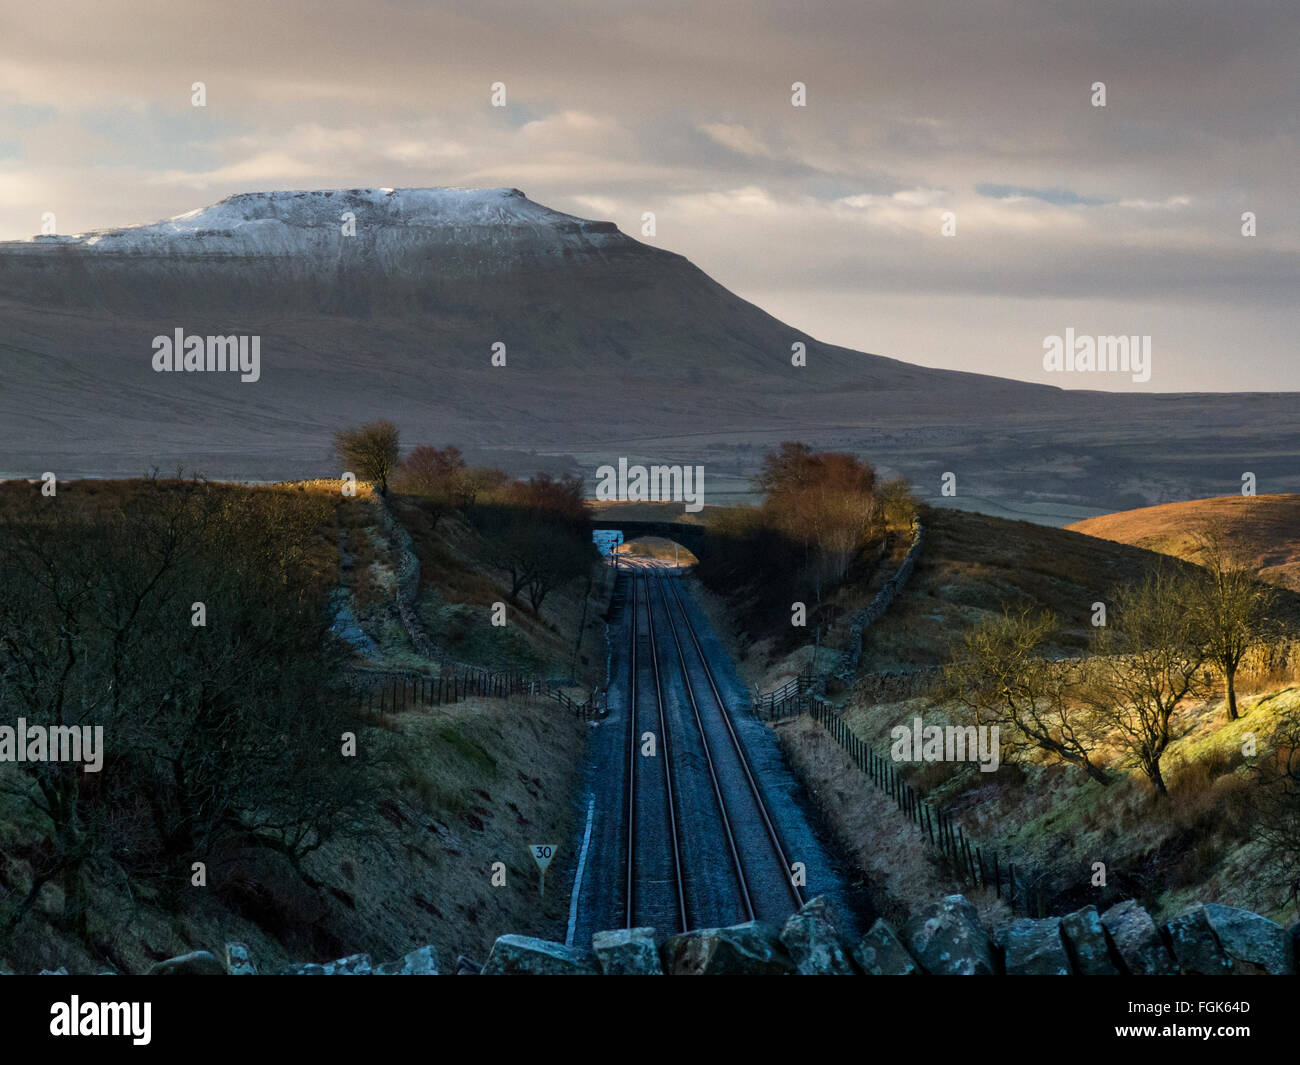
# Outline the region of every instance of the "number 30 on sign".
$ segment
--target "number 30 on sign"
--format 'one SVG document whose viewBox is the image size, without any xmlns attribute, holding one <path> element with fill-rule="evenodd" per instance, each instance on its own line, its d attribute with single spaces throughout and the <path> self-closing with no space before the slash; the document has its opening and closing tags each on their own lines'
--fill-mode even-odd
<svg viewBox="0 0 1300 1065">
<path fill-rule="evenodd" d="M 557 844 L 536 844 L 529 847 L 532 856 L 539 869 L 540 879 L 539 892 L 544 896 L 545 875 L 548 867 L 551 863 L 558 848 Z"/>
</svg>

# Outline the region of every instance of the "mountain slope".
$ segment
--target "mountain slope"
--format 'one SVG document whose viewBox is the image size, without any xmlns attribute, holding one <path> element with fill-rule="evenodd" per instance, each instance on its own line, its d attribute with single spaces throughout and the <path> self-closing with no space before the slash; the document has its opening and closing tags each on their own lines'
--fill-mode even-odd
<svg viewBox="0 0 1300 1065">
<path fill-rule="evenodd" d="M 1179 502 L 1100 516 L 1072 524 L 1067 528 L 1087 535 L 1136 546 L 1198 562 L 1201 551 L 1195 537 L 1217 524 L 1230 540 L 1259 566 L 1263 578 L 1300 592 L 1300 495 L 1267 495 L 1246 498 L 1239 495 Z"/>
<path fill-rule="evenodd" d="M 417 319 L 444 350 L 476 358 L 496 339 L 545 357 L 545 368 L 589 370 L 595 361 L 659 374 L 707 353 L 702 368 L 771 372 L 789 365 L 790 344 L 799 339 L 816 349 L 812 371 L 852 371 L 864 385 L 920 388 L 944 373 L 819 344 L 730 293 L 683 257 L 625 237 L 613 223 L 582 220 L 533 203 L 517 189 L 356 189 L 242 194 L 156 224 L 0 244 L 0 290 L 7 301 L 77 312 L 107 310 L 118 316 L 219 315 L 235 324 L 306 315 L 353 319 L 391 328 Z"/>
<path fill-rule="evenodd" d="M 551 211 L 513 189 L 357 189 L 244 194 L 158 224 L 0 245 L 0 475 L 132 475 L 181 463 L 217 477 L 278 478 L 338 474 L 328 444 L 337 427 L 381 416 L 396 420 L 408 444 L 453 442 L 519 473 L 545 462 L 587 472 L 613 457 L 709 464 L 712 492 L 743 491 L 763 448 L 788 437 L 855 450 L 913 478 L 928 496 L 945 470 L 959 473 L 959 502 L 993 498 L 1063 515 L 1215 493 L 1246 468 L 1300 491 L 1294 397 L 1158 397 L 1073 391 L 909 364 L 819 343 L 731 293 L 681 256 L 635 241 L 612 226 Z M 259 337 L 261 365 L 256 383 L 228 374 L 154 372 L 153 340 L 179 330 L 186 335 Z M 790 363 L 794 343 L 807 345 L 807 366 Z M 497 343 L 505 345 L 506 366 L 490 362 Z"/>
</svg>

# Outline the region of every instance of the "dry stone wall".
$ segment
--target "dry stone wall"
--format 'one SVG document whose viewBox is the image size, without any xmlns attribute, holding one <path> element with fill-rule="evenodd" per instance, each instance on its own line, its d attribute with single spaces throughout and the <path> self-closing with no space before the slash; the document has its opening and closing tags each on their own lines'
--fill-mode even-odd
<svg viewBox="0 0 1300 1065">
<path fill-rule="evenodd" d="M 851 685 L 856 677 L 862 650 L 862 636 L 866 629 L 886 611 L 906 584 L 911 575 L 924 544 L 925 530 L 918 518 L 912 524 L 910 546 L 903 560 L 893 575 L 887 579 L 870 604 L 855 614 L 852 619 L 847 639 L 847 648 L 843 654 L 837 676 L 839 680 Z"/>
<path fill-rule="evenodd" d="M 1197 904 L 1162 924 L 1137 902 L 1129 899 L 1101 911 L 1091 905 L 1063 917 L 1017 919 L 993 929 L 985 928 L 973 903 L 957 893 L 922 907 L 898 928 L 879 918 L 856 943 L 844 939 L 833 906 L 824 896 L 812 899 L 780 927 L 759 921 L 666 935 L 648 927 L 597 932 L 588 946 L 573 946 L 520 935 L 499 936 L 482 966 L 462 956 L 445 970 L 432 946 L 422 947 L 395 961 L 374 965 L 369 955 L 359 954 L 323 963 L 303 963 L 279 971 L 286 975 L 1172 975 L 1293 975 L 1297 973 L 1300 925 L 1287 929 L 1251 911 L 1218 904 Z M 244 944 L 227 944 L 224 963 L 205 950 L 158 963 L 150 972 L 157 975 L 256 974 L 258 970 Z"/>
</svg>

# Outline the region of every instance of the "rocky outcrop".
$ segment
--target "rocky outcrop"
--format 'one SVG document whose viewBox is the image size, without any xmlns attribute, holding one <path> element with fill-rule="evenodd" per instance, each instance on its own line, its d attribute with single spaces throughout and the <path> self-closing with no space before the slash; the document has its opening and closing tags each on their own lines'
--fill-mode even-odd
<svg viewBox="0 0 1300 1065">
<path fill-rule="evenodd" d="M 959 893 L 927 906 L 909 920 L 903 929 L 903 941 L 911 953 L 928 973 L 939 975 L 987 975 L 995 972 L 995 964 L 988 934 L 983 927 L 974 906 Z"/>
<path fill-rule="evenodd" d="M 518 935 L 505 935 L 496 939 L 481 975 L 597 975 L 600 971 L 595 955 L 587 951 L 531 937 Z"/>
<path fill-rule="evenodd" d="M 781 975 L 794 973 L 795 966 L 775 926 L 759 921 L 753 921 L 736 926 L 693 931 L 672 936 L 667 940 L 663 951 L 664 965 L 669 975 Z"/>
<path fill-rule="evenodd" d="M 592 947 L 603 975 L 665 975 L 654 929 L 645 927 L 636 928 L 599 932 L 593 937 Z"/>
</svg>

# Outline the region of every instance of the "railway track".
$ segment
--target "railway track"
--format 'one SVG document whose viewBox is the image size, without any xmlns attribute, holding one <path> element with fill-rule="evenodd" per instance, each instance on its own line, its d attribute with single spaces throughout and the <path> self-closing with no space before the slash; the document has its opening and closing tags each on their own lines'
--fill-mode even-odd
<svg viewBox="0 0 1300 1065">
<path fill-rule="evenodd" d="M 621 570 L 637 572 L 652 572 L 665 571 L 674 573 L 678 572 L 682 567 L 671 561 L 664 559 L 654 559 L 640 556 L 624 555 L 615 555 L 615 565 Z"/>
<path fill-rule="evenodd" d="M 630 622 L 627 820 L 625 922 L 678 930 L 757 919 L 779 922 L 804 903 L 803 893 L 792 881 L 789 861 L 676 580 L 656 575 L 652 569 L 640 568 L 630 573 Z M 655 733 L 659 756 L 651 759 L 640 754 L 645 732 Z M 667 661 L 675 661 L 682 696 L 673 701 Z M 689 838 L 691 826 L 710 838 Z M 665 625 L 656 625 L 656 600 Z M 726 898 L 734 898 L 734 912 L 727 911 Z M 697 864 L 688 867 L 692 853 Z"/>
<path fill-rule="evenodd" d="M 629 658 L 627 860 L 625 897 L 626 928 L 642 924 L 660 928 L 687 929 L 689 924 L 672 767 L 671 744 L 653 616 L 648 594 L 638 595 L 645 578 L 633 572 L 629 600 L 631 611 L 631 648 Z M 641 756 L 642 737 L 649 731 L 656 739 L 658 756 L 652 758 Z M 646 616 L 644 653 L 640 620 L 642 607 Z M 644 686 L 652 695 L 647 700 L 640 695 Z M 643 673 L 649 671 L 649 684 L 642 685 Z"/>
</svg>

